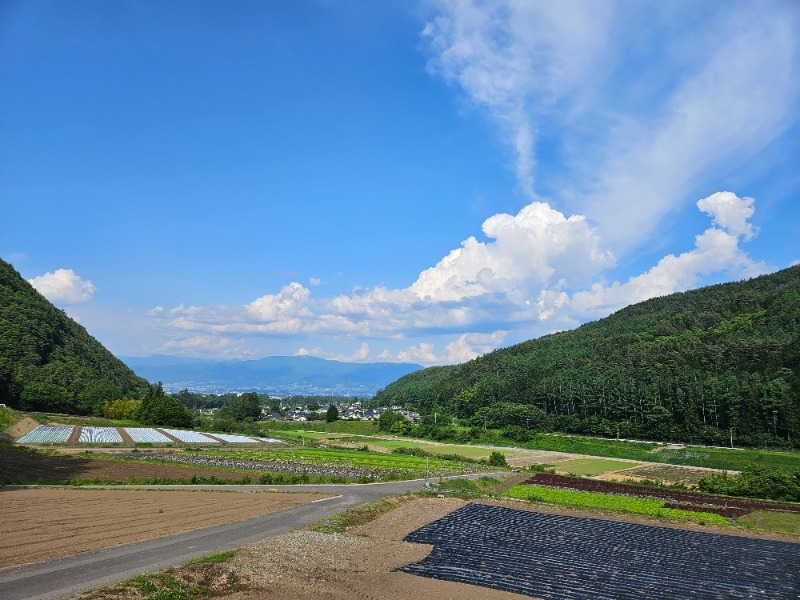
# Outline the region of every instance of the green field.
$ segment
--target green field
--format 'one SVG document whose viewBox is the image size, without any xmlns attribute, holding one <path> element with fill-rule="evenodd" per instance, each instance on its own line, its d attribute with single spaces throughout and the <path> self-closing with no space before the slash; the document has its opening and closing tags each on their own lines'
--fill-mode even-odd
<svg viewBox="0 0 800 600">
<path fill-rule="evenodd" d="M 334 445 L 338 442 L 350 444 L 367 444 L 392 450 L 399 448 L 421 449 L 430 454 L 453 455 L 459 455 L 469 459 L 485 459 L 495 450 L 507 450 L 502 448 L 483 447 L 459 444 L 444 444 L 408 439 L 386 439 L 379 437 L 346 433 L 342 433 L 311 430 L 298 427 L 291 429 L 286 429 L 265 431 L 264 434 L 273 434 L 283 439 L 298 442 L 304 440 Z M 298 424 L 307 427 L 316 427 L 316 425 Z"/>
<path fill-rule="evenodd" d="M 586 458 L 582 458 L 559 462 L 556 467 L 557 471 L 576 475 L 593 476 L 608 472 L 637 467 L 636 463 L 602 459 Z"/>
<path fill-rule="evenodd" d="M 259 427 L 262 427 L 265 431 L 276 432 L 305 431 L 312 429 L 317 432 L 338 433 L 345 433 L 359 435 L 374 435 L 379 433 L 377 423 L 370 421 L 361 421 L 340 420 L 332 422 L 298 422 L 266 421 L 258 422 Z"/>
<path fill-rule="evenodd" d="M 653 462 L 714 468 L 719 469 L 741 471 L 750 464 L 755 464 L 777 470 L 788 471 L 800 471 L 800 452 L 784 452 L 747 449 L 705 448 L 689 447 L 684 449 L 665 449 L 652 454 L 649 460 Z"/>
<path fill-rule="evenodd" d="M 528 485 L 512 486 L 502 494 L 507 497 L 523 500 L 583 508 L 599 509 L 623 513 L 634 514 L 686 522 L 693 522 L 703 524 L 730 525 L 727 520 L 717 514 L 664 508 L 665 501 L 580 491 L 566 490 Z"/>
<path fill-rule="evenodd" d="M 736 519 L 737 524 L 752 530 L 773 532 L 786 534 L 800 536 L 800 514 L 776 511 L 757 510 Z"/>
<path fill-rule="evenodd" d="M 434 444 L 417 441 L 401 439 L 385 439 L 373 437 L 360 437 L 356 438 L 342 438 L 342 441 L 361 443 L 368 443 L 371 445 L 382 447 L 392 450 L 399 448 L 417 448 L 425 451 L 431 454 L 450 455 L 458 455 L 472 459 L 480 459 L 487 458 L 495 448 L 489 448 L 466 445 L 448 444 Z"/>
<path fill-rule="evenodd" d="M 800 452 L 788 452 L 751 449 L 741 449 L 690 447 L 678 449 L 665 449 L 661 446 L 642 442 L 630 442 L 614 440 L 607 440 L 568 435 L 538 434 L 529 442 L 521 446 L 525 448 L 555 451 L 601 457 L 622 458 L 640 461 L 740 471 L 750 464 L 755 464 L 779 470 L 790 471 L 800 470 Z"/>
<path fill-rule="evenodd" d="M 402 477 L 422 477 L 427 476 L 436 477 L 463 472 L 465 470 L 474 471 L 478 467 L 473 463 L 462 463 L 457 461 L 397 454 L 328 448 L 296 448 L 269 450 L 250 450 L 246 449 L 214 450 L 205 448 L 200 452 L 205 455 L 216 456 L 234 459 L 243 459 L 267 461 L 284 461 L 296 463 L 327 466 L 342 466 L 369 471 L 390 472 Z"/>
</svg>

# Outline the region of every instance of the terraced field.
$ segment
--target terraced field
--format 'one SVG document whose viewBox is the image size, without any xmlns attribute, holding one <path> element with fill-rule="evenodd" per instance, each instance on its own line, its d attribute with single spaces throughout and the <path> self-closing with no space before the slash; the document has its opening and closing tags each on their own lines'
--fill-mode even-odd
<svg viewBox="0 0 800 600">
<path fill-rule="evenodd" d="M 18 443 L 66 443 L 70 438 L 74 430 L 74 426 L 58 426 L 40 425 L 35 429 L 17 440 Z"/>
<path fill-rule="evenodd" d="M 135 443 L 159 443 L 171 444 L 175 442 L 173 440 L 155 429 L 150 428 L 127 427 L 123 429 L 133 441 Z"/>
<path fill-rule="evenodd" d="M 405 541 L 434 545 L 434 549 L 427 558 L 397 570 L 428 578 L 465 583 L 545 599 L 593 600 L 597 598 L 624 600 L 693 598 L 706 599 L 729 598 L 752 598 L 777 599 L 796 598 L 800 590 L 800 544 L 694 532 L 601 520 L 546 514 L 478 504 L 470 504 L 407 535 Z"/>
<path fill-rule="evenodd" d="M 114 427 L 82 427 L 80 431 L 79 442 L 84 443 L 123 443 L 123 438 Z"/>
<path fill-rule="evenodd" d="M 182 442 L 191 443 L 219 443 L 218 441 L 202 433 L 198 432 L 174 429 L 162 428 L 162 431 L 179 440 Z"/>
<path fill-rule="evenodd" d="M 279 440 L 255 438 L 239 435 L 220 433 L 208 433 L 164 428 L 132 427 L 111 427 L 60 425 L 40 425 L 16 441 L 21 444 L 65 444 L 69 442 L 95 444 L 123 444 L 127 435 L 133 443 L 166 444 L 175 444 L 177 440 L 184 443 L 197 444 L 217 444 L 221 441 L 228 444 L 280 443 Z M 78 439 L 72 439 L 77 431 Z"/>
</svg>

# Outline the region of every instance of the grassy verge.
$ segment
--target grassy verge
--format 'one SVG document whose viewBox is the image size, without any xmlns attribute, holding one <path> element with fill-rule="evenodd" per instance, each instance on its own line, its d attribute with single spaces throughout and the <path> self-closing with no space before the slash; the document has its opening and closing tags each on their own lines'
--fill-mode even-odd
<svg viewBox="0 0 800 600">
<path fill-rule="evenodd" d="M 218 596 L 226 596 L 246 589 L 232 570 L 225 565 L 235 552 L 223 552 L 193 561 L 183 566 L 152 574 L 145 574 L 106 588 L 90 591 L 76 597 L 81 600 L 118 600 L 122 598 L 129 600 L 193 600 Z"/>
<path fill-rule="evenodd" d="M 602 459 L 596 459 L 584 458 L 566 461 L 558 463 L 556 467 L 557 471 L 583 476 L 594 476 L 604 473 L 639 466 L 635 463 Z"/>
<path fill-rule="evenodd" d="M 736 519 L 737 525 L 756 531 L 772 532 L 798 536 L 800 536 L 800 514 L 775 511 L 757 510 Z"/>
<path fill-rule="evenodd" d="M 800 452 L 785 452 L 745 449 L 705 448 L 689 447 L 681 449 L 664 449 L 652 454 L 648 460 L 655 462 L 680 465 L 687 465 L 727 470 L 742 471 L 749 465 L 754 464 L 782 471 L 795 471 L 800 470 Z"/>
<path fill-rule="evenodd" d="M 528 485 L 510 487 L 503 495 L 515 499 L 582 508 L 594 509 L 666 519 L 683 522 L 694 522 L 702 525 L 711 524 L 727 526 L 729 522 L 721 516 L 711 513 L 699 512 L 664 508 L 664 501 L 579 491 L 557 489 L 540 487 Z"/>
<path fill-rule="evenodd" d="M 488 476 L 484 476 L 477 479 L 451 479 L 430 485 L 437 493 L 445 493 L 457 497 L 468 499 L 473 499 L 481 496 L 485 497 L 495 495 L 498 489 L 507 478 L 500 478 Z M 526 473 L 525 478 L 530 477 Z"/>
<path fill-rule="evenodd" d="M 313 531 L 329 534 L 342 534 L 353 528 L 366 524 L 391 511 L 419 497 L 415 494 L 405 494 L 396 496 L 380 499 L 352 509 L 347 510 L 312 526 Z"/>
</svg>

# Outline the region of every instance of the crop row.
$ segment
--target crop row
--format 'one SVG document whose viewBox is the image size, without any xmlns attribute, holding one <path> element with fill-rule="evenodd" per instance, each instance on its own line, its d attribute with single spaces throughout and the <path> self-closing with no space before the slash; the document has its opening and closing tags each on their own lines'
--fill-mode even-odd
<svg viewBox="0 0 800 600">
<path fill-rule="evenodd" d="M 219 443 L 218 440 L 213 439 L 202 433 L 192 431 L 162 428 L 162 431 L 176 438 L 182 442 L 191 443 Z"/>
<path fill-rule="evenodd" d="M 40 425 L 32 431 L 17 440 L 18 443 L 64 443 L 69 440 L 74 430 L 74 426 L 56 426 Z"/>
<path fill-rule="evenodd" d="M 318 464 L 343 464 L 373 468 L 387 468 L 394 469 L 399 468 L 421 470 L 427 468 L 432 470 L 460 468 L 468 466 L 451 460 L 431 459 L 402 454 L 394 454 L 322 448 L 293 448 L 291 449 L 224 451 L 224 455 L 260 460 L 266 459 L 271 460 L 275 459 L 297 461 Z M 475 470 L 476 465 L 469 465 L 468 469 Z"/>
<path fill-rule="evenodd" d="M 111 427 L 82 427 L 80 431 L 79 442 L 86 443 L 121 443 L 123 440 L 121 436 L 115 428 Z"/>
<path fill-rule="evenodd" d="M 562 489 L 529 485 L 511 486 L 503 495 L 516 499 L 549 503 L 585 508 L 595 508 L 659 518 L 668 518 L 672 520 L 711 523 L 721 525 L 728 525 L 727 521 L 720 515 L 709 510 L 687 510 L 682 507 L 678 508 L 669 508 L 663 500 L 613 495 L 600 493 Z"/>
<path fill-rule="evenodd" d="M 436 579 L 461 582 L 546 599 L 584 600 L 599 598 L 625 600 L 691 598 L 755 598 L 774 599 L 796 597 L 800 584 L 800 544 L 753 539 L 602 520 L 560 516 L 479 504 L 470 504 L 407 535 L 405 541 L 434 545 L 433 551 L 421 561 L 397 569 L 403 572 Z"/>
<path fill-rule="evenodd" d="M 217 443 L 221 440 L 227 443 L 235 444 L 264 442 L 273 443 L 282 443 L 278 440 L 254 438 L 237 435 L 221 433 L 208 434 L 192 431 L 172 429 L 158 429 L 146 427 L 123 427 L 122 429 L 131 439 L 135 443 L 145 443 L 174 444 L 174 440 L 163 433 L 164 432 L 185 443 Z M 18 443 L 65 443 L 69 441 L 75 431 L 75 426 L 57 425 L 41 425 L 32 431 L 18 439 Z M 114 427 L 83 426 L 79 428 L 79 443 L 123 443 L 123 438 L 118 429 Z"/>
<path fill-rule="evenodd" d="M 153 428 L 126 427 L 122 429 L 130 436 L 134 443 L 159 443 L 170 444 L 175 442 L 173 440 L 157 430 Z"/>
<path fill-rule="evenodd" d="M 284 472 L 356 479 L 367 478 L 379 481 L 423 476 L 425 468 L 404 468 L 399 462 L 394 468 L 378 467 L 361 464 L 327 463 L 275 458 L 269 459 L 259 459 L 243 458 L 237 453 L 215 453 L 191 453 L 152 455 L 129 455 L 125 458 L 140 460 L 153 460 L 207 467 L 218 467 L 275 472 Z M 458 465 L 451 464 L 449 468 L 429 469 L 429 476 L 435 477 L 459 474 L 466 471 L 457 469 Z"/>
<path fill-rule="evenodd" d="M 222 433 L 213 433 L 211 434 L 216 438 L 228 443 L 257 443 L 254 439 L 247 437 L 239 435 Z"/>
<path fill-rule="evenodd" d="M 777 510 L 800 513 L 800 505 L 794 504 L 762 501 L 728 497 L 666 489 L 563 476 L 545 473 L 538 473 L 523 483 L 526 485 L 531 485 L 608 494 L 622 495 L 641 498 L 648 498 L 666 501 L 671 505 L 686 505 L 695 511 L 700 505 L 705 511 L 728 516 L 736 516 L 760 509 Z"/>
</svg>

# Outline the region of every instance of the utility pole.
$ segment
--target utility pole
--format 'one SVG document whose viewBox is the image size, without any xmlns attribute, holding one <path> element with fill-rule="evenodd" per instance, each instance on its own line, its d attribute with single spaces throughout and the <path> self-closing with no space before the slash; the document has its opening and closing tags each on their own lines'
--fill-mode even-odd
<svg viewBox="0 0 800 600">
<path fill-rule="evenodd" d="M 730 446 L 732 450 L 733 448 L 733 428 L 731 428 L 729 429 L 730 437 Z"/>
</svg>

